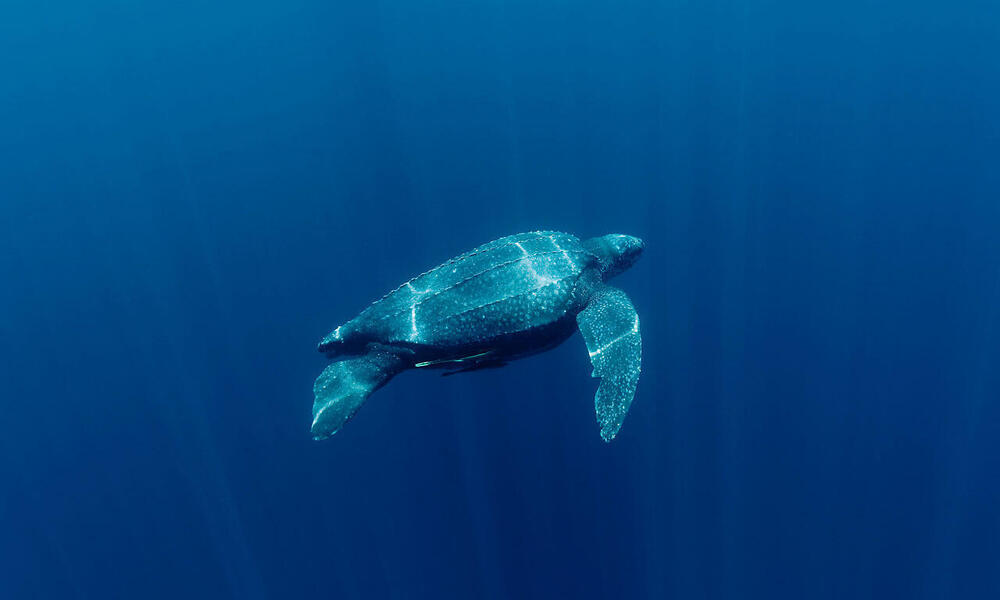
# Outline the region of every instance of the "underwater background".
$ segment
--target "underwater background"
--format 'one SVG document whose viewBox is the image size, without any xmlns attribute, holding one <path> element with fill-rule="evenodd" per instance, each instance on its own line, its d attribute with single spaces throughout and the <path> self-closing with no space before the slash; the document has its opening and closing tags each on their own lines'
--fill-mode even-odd
<svg viewBox="0 0 1000 600">
<path fill-rule="evenodd" d="M 5 0 L 0 18 L 0 598 L 998 598 L 1000 587 L 1000 22 L 995 3 L 726 1 L 440 1 L 46 2 Z M 322 336 L 399 283 L 467 249 L 506 234 L 550 228 L 585 237 L 626 232 L 647 242 L 643 259 L 614 282 L 633 298 L 643 326 L 643 372 L 630 415 L 613 443 L 601 442 L 593 411 L 594 380 L 582 338 L 505 368 L 450 377 L 406 372 L 376 394 L 340 434 L 321 444 L 310 439 L 312 384 L 326 362 L 314 348 Z"/>
</svg>

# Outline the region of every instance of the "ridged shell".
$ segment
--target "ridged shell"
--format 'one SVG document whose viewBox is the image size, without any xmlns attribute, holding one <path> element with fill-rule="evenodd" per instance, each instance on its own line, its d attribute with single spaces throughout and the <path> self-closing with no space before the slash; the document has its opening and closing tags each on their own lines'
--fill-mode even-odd
<svg viewBox="0 0 1000 600">
<path fill-rule="evenodd" d="M 441 346 L 465 345 L 546 325 L 564 317 L 569 310 L 579 310 L 582 300 L 575 295 L 577 280 L 585 269 L 594 263 L 595 257 L 585 250 L 575 236 L 557 232 L 532 232 L 505 237 L 476 248 L 408 281 L 371 305 L 356 318 L 342 327 L 345 335 L 365 335 L 383 342 Z"/>
</svg>

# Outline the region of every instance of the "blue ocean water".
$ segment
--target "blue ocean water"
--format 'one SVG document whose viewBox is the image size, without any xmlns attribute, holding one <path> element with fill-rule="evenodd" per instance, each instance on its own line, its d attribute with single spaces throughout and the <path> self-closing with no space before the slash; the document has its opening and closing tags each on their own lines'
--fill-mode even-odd
<svg viewBox="0 0 1000 600">
<path fill-rule="evenodd" d="M 35 2 L 8 0 L 0 10 L 0 590 L 1 598 L 997 598 L 1000 588 L 1000 22 L 990 2 L 844 2 L 453 1 Z M 605 445 L 594 422 L 591 366 L 579 335 L 551 352 L 500 369 L 449 377 L 407 372 L 379 391 L 342 433 L 321 444 L 309 438 L 312 381 L 325 365 L 314 345 L 332 328 L 405 279 L 482 242 L 535 228 L 586 236 L 627 232 L 646 241 L 643 259 L 619 280 L 642 316 L 644 365 L 636 399 L 618 439 Z"/>
</svg>

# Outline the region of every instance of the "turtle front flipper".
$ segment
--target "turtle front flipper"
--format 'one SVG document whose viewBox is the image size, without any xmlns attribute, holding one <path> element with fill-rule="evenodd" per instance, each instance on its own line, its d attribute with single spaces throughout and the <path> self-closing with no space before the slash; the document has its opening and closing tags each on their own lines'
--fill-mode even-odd
<svg viewBox="0 0 1000 600">
<path fill-rule="evenodd" d="M 577 323 L 586 343 L 594 370 L 592 376 L 601 378 L 601 383 L 595 397 L 595 409 L 602 439 L 608 442 L 614 438 L 620 429 L 634 396 L 641 368 L 641 340 L 638 315 L 627 295 L 622 291 L 611 286 L 603 286 L 591 299 L 586 308 L 577 315 Z"/>
<path fill-rule="evenodd" d="M 406 367 L 405 360 L 391 348 L 372 344 L 364 355 L 334 362 L 327 366 L 315 382 L 314 389 L 313 423 L 311 429 L 314 439 L 320 440 L 330 437 L 351 419 L 371 394 Z"/>
</svg>

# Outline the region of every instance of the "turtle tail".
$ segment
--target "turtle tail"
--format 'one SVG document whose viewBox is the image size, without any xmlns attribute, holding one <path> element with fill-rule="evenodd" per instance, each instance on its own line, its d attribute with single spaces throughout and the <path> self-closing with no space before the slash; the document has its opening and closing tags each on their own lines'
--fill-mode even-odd
<svg viewBox="0 0 1000 600">
<path fill-rule="evenodd" d="M 321 340 L 317 348 L 319 352 L 323 353 L 331 358 L 344 353 L 345 340 L 342 334 L 343 326 L 339 326 Z"/>
<path fill-rule="evenodd" d="M 390 349 L 382 346 L 372 345 L 365 354 L 331 363 L 324 370 L 314 383 L 313 421 L 311 431 L 314 439 L 320 440 L 330 437 L 352 418 L 371 394 L 405 368 L 405 360 Z"/>
<path fill-rule="evenodd" d="M 372 341 L 371 336 L 360 334 L 352 321 L 336 328 L 321 340 L 317 348 L 319 352 L 325 354 L 328 358 L 332 359 L 345 355 L 365 354 Z"/>
</svg>

